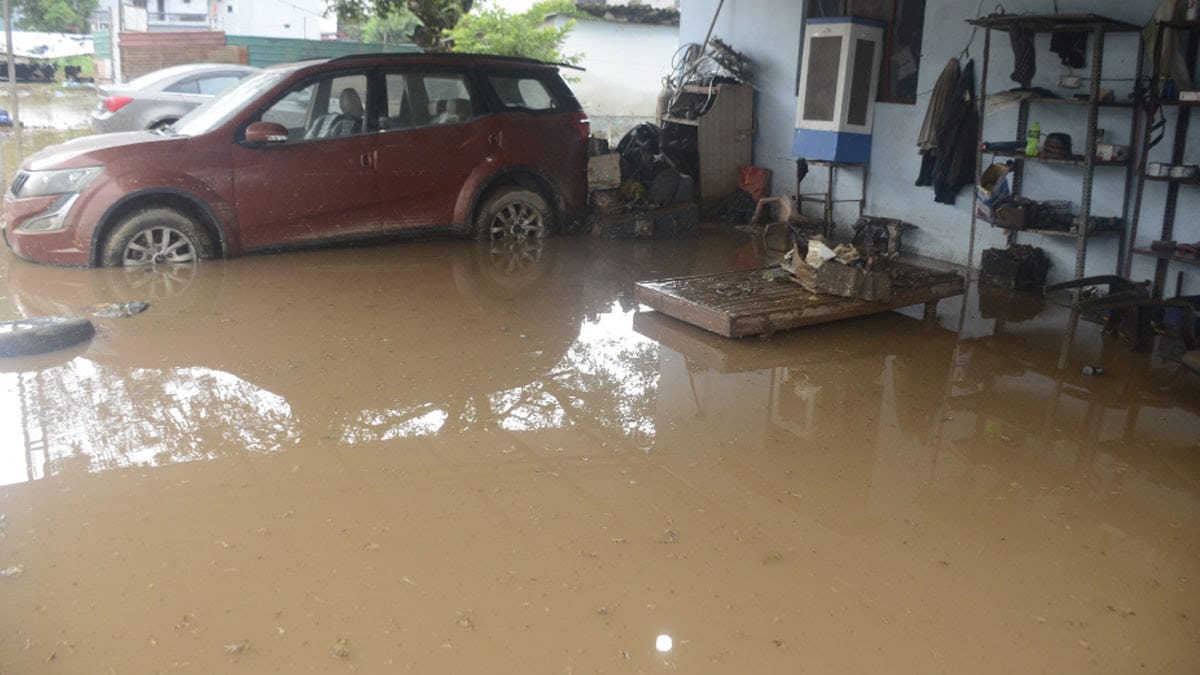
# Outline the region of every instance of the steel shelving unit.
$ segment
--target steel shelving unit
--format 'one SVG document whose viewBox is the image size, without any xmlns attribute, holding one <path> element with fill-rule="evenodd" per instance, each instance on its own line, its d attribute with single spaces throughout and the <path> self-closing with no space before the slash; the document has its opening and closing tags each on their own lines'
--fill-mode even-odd
<svg viewBox="0 0 1200 675">
<path fill-rule="evenodd" d="M 1123 267 L 1125 224 L 1129 222 L 1130 201 L 1127 188 L 1124 192 L 1119 229 L 1095 229 L 1092 216 L 1094 176 L 1097 168 L 1116 167 L 1125 169 L 1125 188 L 1132 180 L 1132 159 L 1104 161 L 1096 159 L 1098 116 L 1102 108 L 1125 109 L 1130 111 L 1129 136 L 1131 143 L 1137 132 L 1136 108 L 1132 102 L 1100 100 L 1105 38 L 1109 33 L 1140 33 L 1140 26 L 1092 14 L 996 14 L 967 21 L 971 24 L 984 29 L 984 43 L 981 78 L 979 149 L 976 155 L 976 181 L 983 171 L 984 155 L 1010 160 L 1013 166 L 1010 174 L 1012 195 L 1017 196 L 1022 192 L 1025 164 L 1034 163 L 1081 167 L 1080 211 L 1072 230 L 1006 229 L 1007 245 L 1012 247 L 1021 231 L 1075 239 L 1074 279 L 1084 276 L 1088 240 L 1094 236 L 1119 236 L 1117 272 Z M 1025 156 L 1023 152 L 986 151 L 982 150 L 987 113 L 987 92 L 992 31 L 1008 32 L 1024 29 L 1039 33 L 1081 32 L 1090 34 L 1090 79 L 1087 100 L 1032 96 L 1019 101 L 1016 140 L 1023 141 L 1027 135 L 1030 107 L 1034 105 L 1075 106 L 1087 109 L 1086 140 L 1081 159 L 1055 159 Z M 1136 72 L 1139 77 L 1143 66 L 1142 43 L 1139 37 Z M 972 234 L 978 217 L 972 207 Z"/>
<path fill-rule="evenodd" d="M 1200 177 L 1146 176 L 1151 136 L 1149 115 L 1144 125 L 1138 165 L 1135 204 L 1129 239 L 1129 252 L 1123 272 L 1126 277 L 1131 276 L 1133 255 L 1156 259 L 1153 290 L 1155 297 L 1162 298 L 1172 263 L 1200 265 L 1200 257 L 1183 255 L 1177 252 L 1157 250 L 1147 245 L 1139 245 L 1138 236 L 1146 181 L 1166 183 L 1166 195 L 1159 240 L 1174 240 L 1179 191 L 1183 186 L 1200 186 Z M 1200 105 L 1200 101 L 1165 100 L 1159 97 L 1159 85 L 1166 77 L 1159 69 L 1160 58 L 1153 58 L 1151 72 L 1150 105 L 1176 110 L 1173 144 L 1170 164 L 1175 165 L 1184 163 L 1192 108 Z M 1195 81 L 1197 55 L 1200 44 L 1200 21 L 1159 21 L 1152 52 L 1157 57 L 1161 50 L 1162 38 L 1165 30 L 1175 30 L 1186 36 L 1185 55 L 1192 80 Z M 1200 240 L 1200 229 L 1195 226 L 1196 220 L 1191 218 L 1191 235 Z"/>
</svg>

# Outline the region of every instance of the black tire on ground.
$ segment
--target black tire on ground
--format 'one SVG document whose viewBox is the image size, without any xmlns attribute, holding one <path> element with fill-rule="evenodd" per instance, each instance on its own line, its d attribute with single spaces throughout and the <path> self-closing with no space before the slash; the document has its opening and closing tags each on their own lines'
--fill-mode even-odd
<svg viewBox="0 0 1200 675">
<path fill-rule="evenodd" d="M 93 324 L 87 319 L 72 317 L 40 317 L 38 318 L 0 322 L 0 358 L 27 356 L 63 349 L 79 343 L 91 338 L 95 332 Z"/>
<path fill-rule="evenodd" d="M 212 258 L 214 254 L 214 242 L 205 228 L 177 211 L 167 208 L 151 208 L 136 212 L 117 225 L 104 241 L 101 258 L 102 264 L 107 267 L 118 267 L 143 264 L 163 264 L 191 262 Z"/>
<path fill-rule="evenodd" d="M 487 242 L 510 237 L 523 239 L 546 237 L 555 232 L 557 224 L 554 214 L 544 197 L 535 191 L 521 186 L 506 186 L 495 189 L 487 195 L 477 213 L 473 227 L 476 239 Z"/>
</svg>

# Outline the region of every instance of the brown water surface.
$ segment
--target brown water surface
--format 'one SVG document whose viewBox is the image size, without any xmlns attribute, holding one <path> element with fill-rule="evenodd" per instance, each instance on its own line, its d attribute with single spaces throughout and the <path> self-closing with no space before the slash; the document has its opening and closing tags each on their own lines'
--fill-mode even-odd
<svg viewBox="0 0 1200 675">
<path fill-rule="evenodd" d="M 918 321 L 920 308 L 743 341 L 726 341 L 635 306 L 634 280 L 755 265 L 753 250 L 737 239 L 709 233 L 699 240 L 635 243 L 560 237 L 510 268 L 463 241 L 421 242 L 213 262 L 153 277 L 117 270 L 64 270 L 1 259 L 0 319 L 81 311 L 97 303 L 148 300 L 151 308 L 136 317 L 98 320 L 95 339 L 66 353 L 0 361 L 0 666 L 2 673 L 284 672 L 461 673 L 1197 672 L 1200 657 L 1200 380 L 1158 356 L 1134 353 L 1083 323 L 1063 370 L 1055 368 L 1066 316 L 1055 307 L 1000 322 L 972 291 L 959 334 L 959 299 L 943 301 L 938 326 Z M 1104 366 L 1100 378 L 1079 374 L 1084 363 Z"/>
</svg>

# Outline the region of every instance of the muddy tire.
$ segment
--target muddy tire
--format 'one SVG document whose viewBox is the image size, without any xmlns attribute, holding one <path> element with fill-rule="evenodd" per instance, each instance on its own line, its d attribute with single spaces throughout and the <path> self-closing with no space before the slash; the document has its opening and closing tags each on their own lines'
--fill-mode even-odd
<svg viewBox="0 0 1200 675">
<path fill-rule="evenodd" d="M 537 238 L 545 238 L 555 231 L 556 225 L 554 214 L 544 197 L 535 191 L 519 186 L 500 187 L 487 195 L 478 211 L 473 227 L 476 238 L 482 242 L 494 242 L 508 239 L 520 241 Z"/>
<path fill-rule="evenodd" d="M 180 263 L 193 263 L 214 257 L 214 242 L 204 228 L 179 212 L 166 208 L 153 208 L 136 212 L 118 225 L 105 240 L 101 261 L 105 267 L 123 267 L 139 265 L 160 265 Z"/>
<path fill-rule="evenodd" d="M 0 358 L 6 358 L 35 355 L 66 348 L 91 338 L 95 332 L 93 324 L 87 319 L 72 317 L 40 317 L 38 318 L 0 322 Z"/>
</svg>

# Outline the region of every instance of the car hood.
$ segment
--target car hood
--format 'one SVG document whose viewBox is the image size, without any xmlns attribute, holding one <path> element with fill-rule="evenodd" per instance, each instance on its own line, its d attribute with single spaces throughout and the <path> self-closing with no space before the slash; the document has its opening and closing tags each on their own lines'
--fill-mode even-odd
<svg viewBox="0 0 1200 675">
<path fill-rule="evenodd" d="M 22 170 L 51 170 L 92 166 L 106 162 L 114 152 L 121 152 L 132 147 L 155 143 L 177 143 L 185 141 L 185 136 L 166 136 L 152 131 L 133 131 L 86 136 L 48 147 L 28 157 L 22 164 Z"/>
</svg>

